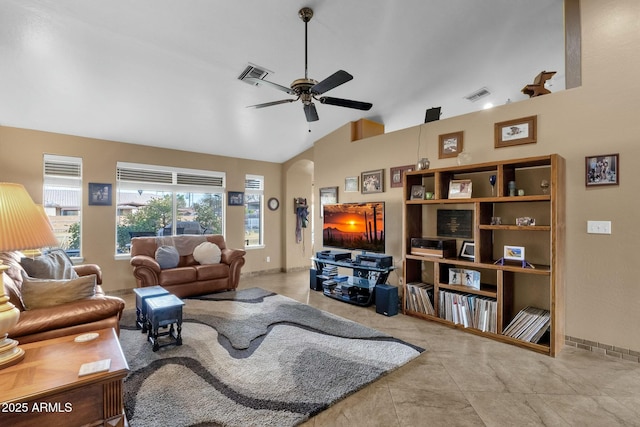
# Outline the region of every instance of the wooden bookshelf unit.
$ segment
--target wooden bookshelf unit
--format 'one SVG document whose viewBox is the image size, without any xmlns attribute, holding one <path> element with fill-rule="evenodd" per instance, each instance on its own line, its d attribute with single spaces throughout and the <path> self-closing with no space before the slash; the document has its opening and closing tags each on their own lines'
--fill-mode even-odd
<svg viewBox="0 0 640 427">
<path fill-rule="evenodd" d="M 407 172 L 404 177 L 403 229 L 404 245 L 403 310 L 405 314 L 462 328 L 466 331 L 526 348 L 555 357 L 563 348 L 565 337 L 564 281 L 565 217 L 565 161 L 558 154 L 543 156 Z M 457 242 L 457 257 L 411 255 L 411 238 L 455 238 Z M 468 270 L 480 272 L 480 283 L 450 282 L 451 269 Z M 471 197 L 449 197 L 451 181 L 471 183 Z M 434 198 L 427 200 L 412 198 L 412 186 L 423 186 L 426 192 L 434 192 Z M 514 249 L 524 248 L 524 261 L 503 258 L 506 246 Z M 470 223 L 459 223 L 470 215 L 455 215 L 456 211 L 472 211 Z M 516 218 L 533 218 L 535 224 L 516 224 Z M 460 250 L 463 245 L 474 250 L 461 258 Z M 515 182 L 515 195 L 510 195 L 509 182 Z M 430 303 L 433 310 L 425 309 Z"/>
</svg>

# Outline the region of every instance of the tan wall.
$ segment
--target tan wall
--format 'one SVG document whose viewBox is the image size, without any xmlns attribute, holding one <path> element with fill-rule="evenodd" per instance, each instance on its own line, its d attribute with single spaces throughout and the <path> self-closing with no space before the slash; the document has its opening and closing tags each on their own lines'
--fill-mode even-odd
<svg viewBox="0 0 640 427">
<path fill-rule="evenodd" d="M 115 189 L 115 170 L 118 161 L 198 169 L 221 171 L 226 173 L 228 191 L 243 191 L 245 174 L 263 175 L 265 179 L 265 198 L 274 197 L 281 199 L 282 183 L 281 164 L 246 160 L 137 145 L 0 126 L 0 145 L 3 154 L 0 158 L 0 181 L 17 182 L 25 185 L 35 202 L 42 203 L 43 157 L 44 153 L 83 157 L 83 179 L 86 186 L 90 182 L 112 183 Z M 128 260 L 115 260 L 115 224 L 116 212 L 115 199 L 112 206 L 88 206 L 86 191 L 83 196 L 82 253 L 86 262 L 99 264 L 104 272 L 104 286 L 106 291 L 114 291 L 136 287 Z M 284 263 L 282 258 L 280 210 L 273 212 L 265 208 L 264 218 L 266 223 L 263 249 L 250 249 L 247 253 L 247 261 L 243 269 L 243 274 L 278 268 Z M 226 240 L 229 247 L 243 248 L 244 243 L 244 209 L 231 206 L 226 209 Z M 265 262 L 268 255 L 271 263 Z"/>
<path fill-rule="evenodd" d="M 401 266 L 401 189 L 389 187 L 389 167 L 415 164 L 419 157 L 429 157 L 432 168 L 456 165 L 456 159 L 438 159 L 438 135 L 464 130 L 464 147 L 472 156 L 473 163 L 554 153 L 562 154 L 567 164 L 566 296 L 566 331 L 568 335 L 629 349 L 640 351 L 640 293 L 635 266 L 640 239 L 640 228 L 635 217 L 640 208 L 640 202 L 635 192 L 640 181 L 640 81 L 636 71 L 640 69 L 640 3 L 635 0 L 615 1 L 581 1 L 582 25 L 582 86 L 577 88 L 466 115 L 439 121 L 351 143 L 348 124 L 315 143 L 314 154 L 316 187 L 340 186 L 339 201 L 386 200 L 387 228 L 387 252 L 392 255 L 397 266 Z M 494 149 L 494 123 L 531 115 L 538 116 L 538 142 L 534 144 Z M 585 184 L 585 156 L 620 153 L 621 185 L 586 189 Z M 379 168 L 385 168 L 386 191 L 381 194 L 344 193 L 344 178 Z M 586 220 L 612 220 L 612 235 L 586 234 Z M 315 234 L 320 237 L 322 222 L 316 217 Z"/>
</svg>

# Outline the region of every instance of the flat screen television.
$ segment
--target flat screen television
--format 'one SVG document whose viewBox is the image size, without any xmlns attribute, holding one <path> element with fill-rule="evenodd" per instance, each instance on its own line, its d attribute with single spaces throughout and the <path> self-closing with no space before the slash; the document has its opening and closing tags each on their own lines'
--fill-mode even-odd
<svg viewBox="0 0 640 427">
<path fill-rule="evenodd" d="M 367 202 L 365 203 L 354 203 L 324 204 L 323 209 L 323 246 L 351 250 L 358 250 L 381 253 L 385 253 L 385 207 L 384 202 Z"/>
</svg>

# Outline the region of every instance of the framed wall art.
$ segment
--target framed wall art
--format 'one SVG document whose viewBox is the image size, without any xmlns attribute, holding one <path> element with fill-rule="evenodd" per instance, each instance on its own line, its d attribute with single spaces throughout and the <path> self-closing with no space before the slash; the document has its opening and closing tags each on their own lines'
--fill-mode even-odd
<svg viewBox="0 0 640 427">
<path fill-rule="evenodd" d="M 88 186 L 89 193 L 89 197 L 88 204 L 91 205 L 112 206 L 112 184 L 106 183 L 89 183 Z"/>
<path fill-rule="evenodd" d="M 333 204 L 338 203 L 338 186 L 334 187 L 328 187 L 320 188 L 319 192 L 320 198 L 320 217 L 324 216 L 323 215 L 323 209 L 324 205 L 329 204 Z"/>
<path fill-rule="evenodd" d="M 244 204 L 244 192 L 229 191 L 228 194 L 228 205 L 231 206 L 243 206 Z"/>
<path fill-rule="evenodd" d="M 588 156 L 585 160 L 585 184 L 587 187 L 607 185 L 619 185 L 619 154 L 609 154 L 607 155 Z"/>
<path fill-rule="evenodd" d="M 362 184 L 361 193 L 364 194 L 379 193 L 384 192 L 384 169 L 375 170 L 361 173 L 361 178 Z"/>
<path fill-rule="evenodd" d="M 533 143 L 536 143 L 537 116 L 531 116 L 497 123 L 494 124 L 495 148 L 496 148 Z"/>
<path fill-rule="evenodd" d="M 411 171 L 415 169 L 415 165 L 405 165 L 407 166 L 394 167 L 390 168 L 390 178 L 391 182 L 390 187 L 394 188 L 395 187 L 403 187 L 403 179 L 406 172 Z"/>
<path fill-rule="evenodd" d="M 457 157 L 459 153 L 463 151 L 463 131 L 440 135 L 439 138 L 439 159 L 446 158 Z"/>
<path fill-rule="evenodd" d="M 354 176 L 350 177 L 346 177 L 345 180 L 345 192 L 358 192 L 359 190 L 359 177 L 357 176 Z"/>
</svg>

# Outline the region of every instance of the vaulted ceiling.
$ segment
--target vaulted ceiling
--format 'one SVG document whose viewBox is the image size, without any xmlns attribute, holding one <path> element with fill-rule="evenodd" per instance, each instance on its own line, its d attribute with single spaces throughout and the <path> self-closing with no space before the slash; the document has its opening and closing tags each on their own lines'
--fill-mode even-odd
<svg viewBox="0 0 640 427">
<path fill-rule="evenodd" d="M 282 162 L 310 147 L 318 139 L 350 121 L 367 118 L 384 124 L 386 132 L 423 124 L 426 108 L 442 107 L 441 119 L 480 110 L 488 102 L 498 105 L 528 99 L 520 90 L 544 69 L 558 72 L 547 84 L 551 92 L 565 89 L 563 0 L 303 0 L 176 1 L 172 0 L 0 0 L 0 125 L 11 126 L 234 157 Z M 246 106 L 295 97 L 265 85 L 255 86 L 237 79 L 250 62 L 271 71 L 264 79 L 287 87 L 305 75 L 304 25 L 297 13 L 304 6 L 313 8 L 314 16 L 308 24 L 308 77 L 320 81 L 341 69 L 350 73 L 354 79 L 327 92 L 327 96 L 372 102 L 372 109 L 364 111 L 315 102 L 320 120 L 307 123 L 300 100 L 255 110 Z M 464 98 L 484 87 L 490 94 L 474 102 Z"/>
</svg>

